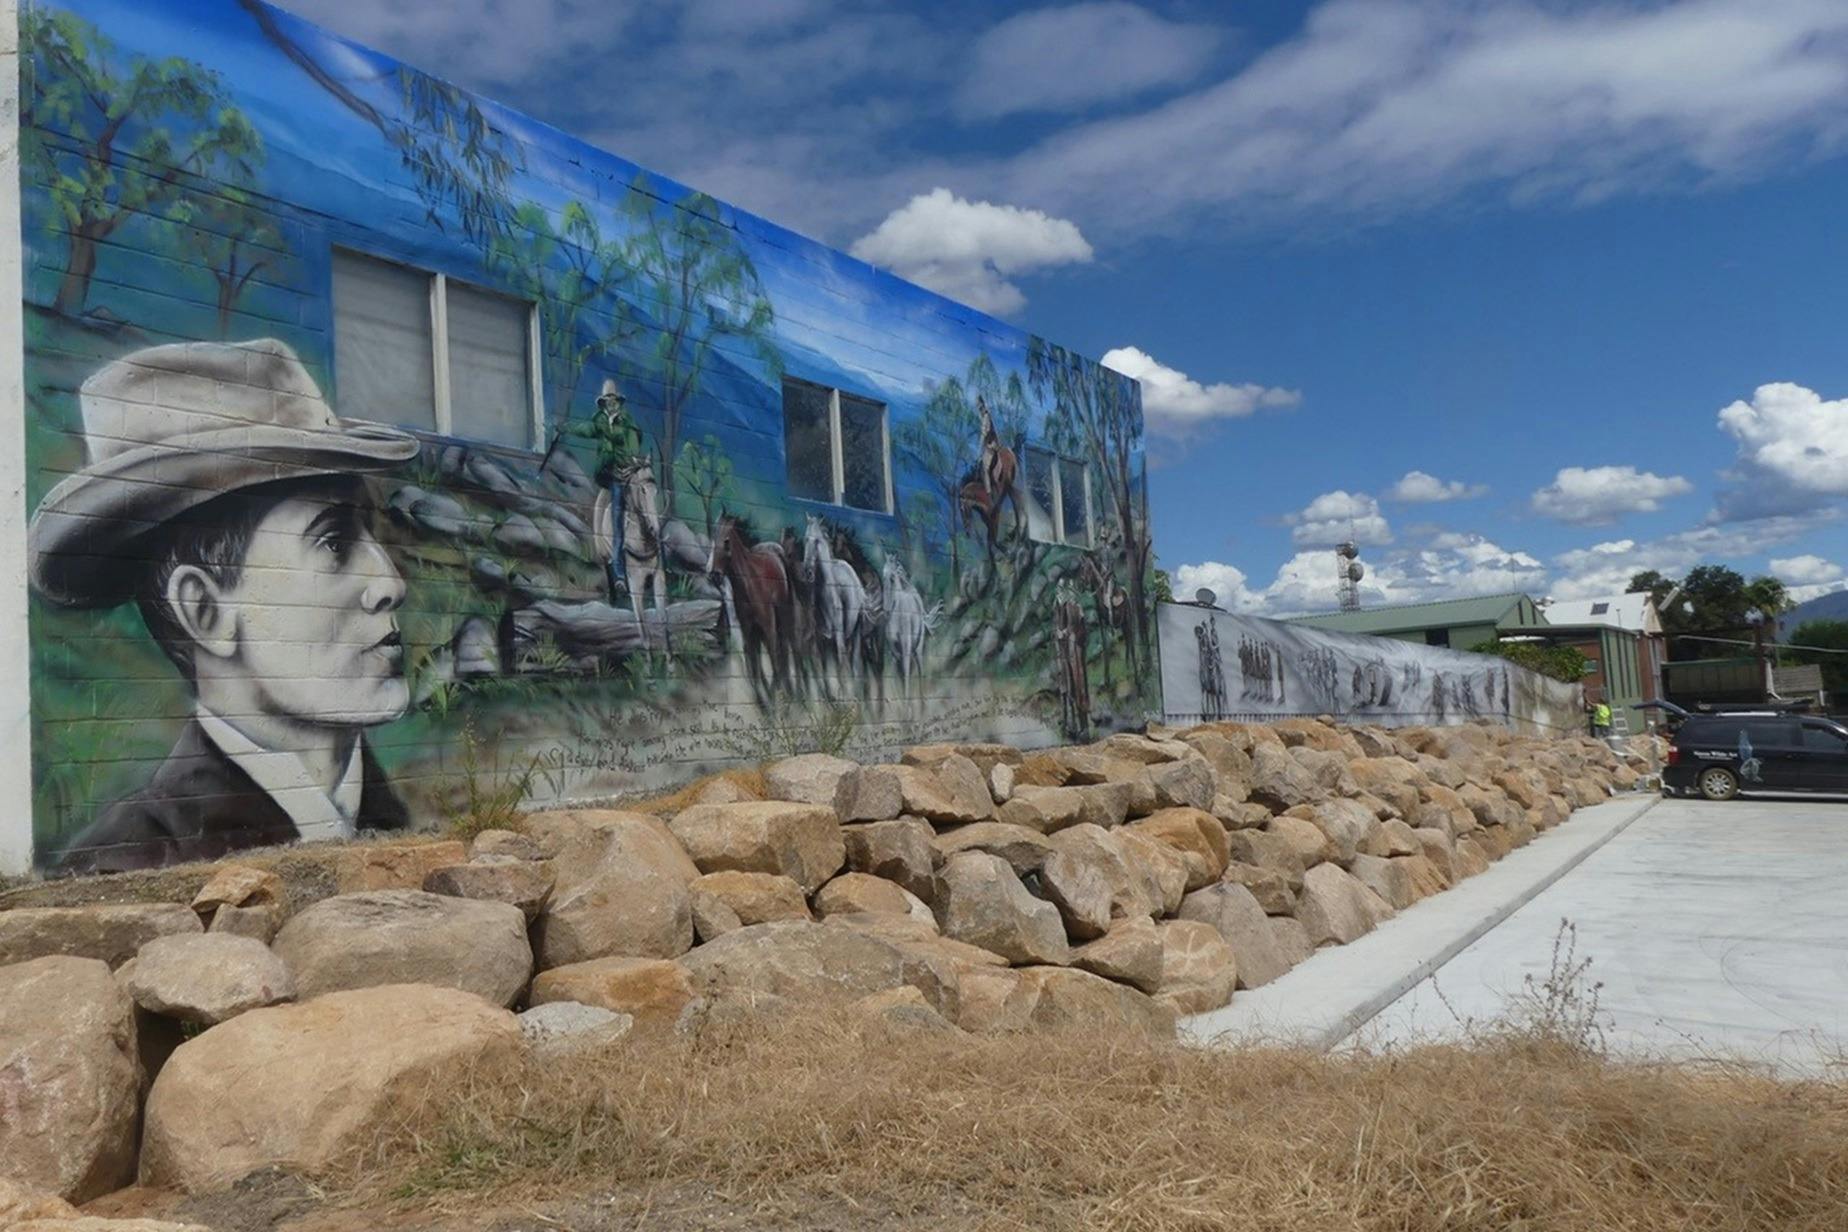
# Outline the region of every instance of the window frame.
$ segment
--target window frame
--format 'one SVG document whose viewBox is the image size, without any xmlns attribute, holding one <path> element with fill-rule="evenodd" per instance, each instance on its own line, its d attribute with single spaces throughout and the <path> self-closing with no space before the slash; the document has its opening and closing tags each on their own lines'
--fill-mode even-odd
<svg viewBox="0 0 1848 1232">
<path fill-rule="evenodd" d="M 1030 455 L 1037 453 L 1051 460 L 1051 509 L 1054 538 L 1048 539 L 1032 534 L 1032 517 L 1027 518 L 1028 537 L 1034 542 L 1086 551 L 1092 551 L 1097 545 L 1096 519 L 1091 468 L 1087 461 L 1067 456 L 1042 446 L 1028 444 L 1022 450 L 1023 471 L 1030 466 Z M 1063 484 L 1064 463 L 1076 466 L 1084 477 L 1083 505 L 1086 516 L 1086 539 L 1083 543 L 1071 541 L 1066 535 Z M 1030 478 L 1023 472 L 1020 481 L 1030 493 Z"/>
<path fill-rule="evenodd" d="M 827 393 L 831 499 L 790 494 L 792 499 L 878 516 L 894 517 L 895 495 L 892 461 L 892 432 L 890 404 L 885 401 L 799 377 L 785 375 L 782 380 L 785 453 L 785 487 L 789 485 L 789 458 L 787 452 L 787 386 L 794 384 Z M 846 503 L 844 438 L 842 430 L 841 404 L 843 395 L 879 408 L 883 508 L 870 509 Z"/>
<path fill-rule="evenodd" d="M 389 266 L 426 278 L 431 336 L 432 413 L 435 425 L 434 429 L 363 419 L 357 421 L 379 423 L 418 435 L 537 455 L 545 438 L 542 311 L 540 302 L 493 287 L 350 245 L 330 245 L 329 294 L 330 324 L 337 326 L 339 307 L 332 290 L 332 262 L 341 254 Z M 526 383 L 529 401 L 525 441 L 516 444 L 456 434 L 453 423 L 448 315 L 448 289 L 451 282 L 476 292 L 524 305 L 527 309 L 524 336 Z M 340 358 L 337 345 L 331 347 L 336 387 L 339 379 Z"/>
</svg>

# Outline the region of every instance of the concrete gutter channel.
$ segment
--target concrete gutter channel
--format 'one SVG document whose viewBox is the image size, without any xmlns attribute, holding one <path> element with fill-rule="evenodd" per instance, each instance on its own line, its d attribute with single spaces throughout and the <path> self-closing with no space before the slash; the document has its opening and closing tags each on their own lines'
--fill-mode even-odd
<svg viewBox="0 0 1848 1232">
<path fill-rule="evenodd" d="M 1204 1047 L 1281 1042 L 1329 1051 L 1351 1037 L 1368 1022 L 1617 836 L 1662 799 L 1656 793 L 1629 793 L 1573 813 L 1569 819 L 1464 883 L 1416 904 L 1351 944 L 1323 949 L 1290 972 L 1262 988 L 1240 991 L 1226 1008 L 1181 1020 L 1181 1039 Z"/>
</svg>

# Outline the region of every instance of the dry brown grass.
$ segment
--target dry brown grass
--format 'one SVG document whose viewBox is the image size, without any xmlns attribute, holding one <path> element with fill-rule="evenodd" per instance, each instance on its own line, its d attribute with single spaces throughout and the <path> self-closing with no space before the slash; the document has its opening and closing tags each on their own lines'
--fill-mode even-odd
<svg viewBox="0 0 1848 1232">
<path fill-rule="evenodd" d="M 1848 1086 L 1781 1082 L 1743 1071 L 1618 1064 L 1565 1045 L 1507 1035 L 1468 1046 L 1428 1047 L 1391 1055 L 1332 1057 L 1285 1049 L 1210 1052 L 1082 1037 L 895 1035 L 817 1016 L 769 1025 L 730 1024 L 690 1041 L 620 1045 L 581 1063 L 478 1078 L 433 1123 L 385 1142 L 346 1179 L 362 1198 L 393 1197 L 456 1212 L 578 1195 L 617 1195 L 612 1206 L 653 1211 L 639 1226 L 753 1226 L 1199 1229 L 1588 1232 L 1778 1229 L 1790 1232 L 1840 1232 L 1848 1223 Z M 677 1221 L 666 1220 L 659 1196 L 673 1194 Z"/>
</svg>

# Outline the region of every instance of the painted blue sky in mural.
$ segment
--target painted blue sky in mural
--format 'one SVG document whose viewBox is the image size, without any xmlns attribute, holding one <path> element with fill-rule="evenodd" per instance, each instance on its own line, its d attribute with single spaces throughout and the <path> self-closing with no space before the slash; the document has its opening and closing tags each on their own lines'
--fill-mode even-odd
<svg viewBox="0 0 1848 1232">
<path fill-rule="evenodd" d="M 1838 215 L 1848 188 L 1848 7 L 1826 0 L 1560 3 L 1330 0 L 1315 4 L 1085 3 L 1061 5 L 754 0 L 586 3 L 581 0 L 290 0 L 288 7 L 699 188 L 1097 355 L 1147 380 L 1157 550 L 1185 586 L 1211 584 L 1240 606 L 1275 611 L 1329 606 L 1333 571 L 1319 545 L 1351 532 L 1365 544 L 1377 602 L 1516 588 L 1568 596 L 1618 589 L 1633 570 L 1719 560 L 1805 588 L 1840 586 L 1848 557 L 1848 358 L 1838 286 L 1848 246 Z"/>
</svg>

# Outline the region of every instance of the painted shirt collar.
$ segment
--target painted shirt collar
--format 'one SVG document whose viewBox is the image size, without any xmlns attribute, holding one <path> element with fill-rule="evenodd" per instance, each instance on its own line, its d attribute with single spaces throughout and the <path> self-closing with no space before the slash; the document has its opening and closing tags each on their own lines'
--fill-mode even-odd
<svg viewBox="0 0 1848 1232">
<path fill-rule="evenodd" d="M 195 715 L 206 737 L 288 814 L 304 840 L 354 838 L 363 787 L 361 743 L 356 741 L 345 769 L 331 795 L 313 777 L 295 752 L 262 749 L 234 726 L 201 706 Z"/>
</svg>

